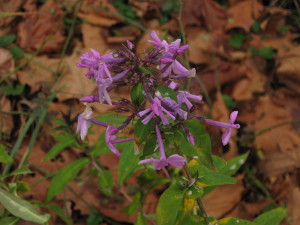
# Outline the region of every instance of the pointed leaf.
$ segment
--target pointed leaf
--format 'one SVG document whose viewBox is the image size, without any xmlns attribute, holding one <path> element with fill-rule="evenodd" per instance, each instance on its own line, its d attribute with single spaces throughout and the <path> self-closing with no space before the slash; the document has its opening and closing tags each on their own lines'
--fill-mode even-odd
<svg viewBox="0 0 300 225">
<path fill-rule="evenodd" d="M 187 190 L 187 189 L 182 188 L 181 186 L 177 184 L 173 184 L 163 193 L 159 200 L 159 202 L 157 208 L 157 221 L 158 225 L 175 225 L 176 223 L 176 219 L 179 212 L 183 207 L 183 198 Z"/>
<path fill-rule="evenodd" d="M 17 223 L 20 219 L 16 217 L 5 217 L 0 219 L 0 224 L 3 225 L 12 225 L 16 224 L 16 221 Z"/>
<path fill-rule="evenodd" d="M 284 208 L 281 207 L 274 209 L 264 213 L 258 216 L 254 221 L 256 223 L 260 225 L 279 225 L 282 220 L 286 217 L 287 210 Z"/>
<path fill-rule="evenodd" d="M 139 166 L 138 164 L 139 160 L 139 155 L 135 155 L 134 148 L 134 144 L 131 140 L 130 142 L 125 142 L 117 145 L 118 148 L 120 149 L 124 149 L 119 162 L 118 173 L 119 174 L 118 178 L 118 182 L 120 186 L 124 184 L 124 183 L 134 172 Z"/>
<path fill-rule="evenodd" d="M 82 158 L 71 163 L 65 167 L 59 170 L 54 176 L 50 184 L 50 186 L 47 194 L 46 201 L 47 202 L 49 203 L 56 195 L 60 193 L 67 184 L 69 182 L 74 179 L 81 170 L 82 169 L 89 163 L 89 159 L 85 158 Z"/>
<path fill-rule="evenodd" d="M 47 214 L 42 215 L 38 213 L 33 205 L 29 202 L 19 198 L 0 188 L 0 203 L 12 214 L 17 217 L 19 217 L 24 220 L 34 222 L 40 224 L 46 223 L 49 219 L 51 215 Z"/>
<path fill-rule="evenodd" d="M 0 144 L 0 162 L 3 163 L 11 163 L 13 162 L 13 158 L 10 156 L 8 154 L 5 149 L 5 146 L 2 144 Z"/>
</svg>

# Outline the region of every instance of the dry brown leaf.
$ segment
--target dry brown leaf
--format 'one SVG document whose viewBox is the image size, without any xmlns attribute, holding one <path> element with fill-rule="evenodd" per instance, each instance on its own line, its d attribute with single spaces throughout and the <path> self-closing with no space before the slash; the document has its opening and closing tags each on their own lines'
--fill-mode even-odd
<svg viewBox="0 0 300 225">
<path fill-rule="evenodd" d="M 227 214 L 241 201 L 242 193 L 243 193 L 245 189 L 242 183 L 242 176 L 238 176 L 240 177 L 237 177 L 238 182 L 237 184 L 223 185 L 218 187 L 211 192 L 207 195 L 205 197 L 203 201 L 206 210 L 209 216 L 214 216 L 212 217 L 220 218 Z"/>
<path fill-rule="evenodd" d="M 295 92 L 296 93 L 300 94 L 300 66 L 299 62 L 300 56 L 300 47 L 295 47 L 285 54 L 280 54 L 282 55 L 278 57 L 278 65 L 279 65 L 277 70 L 276 73 L 280 82 L 285 84 L 287 88 Z"/>
<path fill-rule="evenodd" d="M 61 72 L 63 77 L 57 85 L 58 90 L 62 87 L 63 87 L 62 91 L 61 91 L 57 94 L 57 98 L 61 101 L 63 101 L 70 98 L 81 98 L 85 96 L 94 94 L 94 92 L 97 86 L 96 83 L 84 76 L 84 75 L 87 71 L 85 69 L 79 68 L 75 65 L 75 63 L 80 61 L 80 55 L 76 53 L 73 54 L 73 55 L 69 57 L 65 57 L 62 64 L 62 70 Z"/>
<path fill-rule="evenodd" d="M 253 98 L 253 93 L 258 92 L 262 92 L 265 90 L 265 86 L 267 78 L 263 73 L 258 70 L 257 66 L 259 66 L 264 62 L 263 59 L 259 58 L 260 59 L 259 63 L 256 63 L 255 58 L 252 58 L 248 56 L 244 62 L 243 61 L 245 71 L 244 72 L 245 77 L 237 82 L 234 86 L 232 90 L 232 97 L 237 100 L 241 101 L 245 100 L 249 100 Z"/>
<path fill-rule="evenodd" d="M 48 35 L 50 35 L 56 27 L 64 13 L 56 4 L 53 0 L 49 0 L 38 9 L 37 10 L 34 3 L 30 1 L 26 2 L 24 7 L 27 11 L 34 12 L 38 12 L 31 15 L 25 16 L 23 20 L 18 24 L 18 35 L 17 42 L 21 48 L 27 51 L 32 52 L 38 49 L 42 44 Z M 52 37 L 45 45 L 40 52 L 51 52 L 62 49 L 63 44 L 65 39 L 64 32 L 64 26 L 62 22 Z"/>
<path fill-rule="evenodd" d="M 241 1 L 228 9 L 227 12 L 230 19 L 226 25 L 226 29 L 239 28 L 243 28 L 245 31 L 250 32 L 250 28 L 253 24 L 255 19 L 257 19 L 261 14 L 264 8 L 262 4 L 255 0 L 244 0 L 246 1 Z"/>
<path fill-rule="evenodd" d="M 54 71 L 56 70 L 59 60 L 59 59 L 48 58 L 47 56 L 38 56 L 40 57 L 35 57 L 35 59 L 29 63 L 26 69 L 25 70 L 21 70 L 17 72 L 17 76 L 20 83 L 24 85 L 26 84 L 30 86 L 31 90 L 31 93 L 38 91 L 41 87 L 46 86 L 51 87 L 54 83 L 55 76 L 48 70 L 39 65 L 41 65 L 41 64 L 47 67 L 52 69 Z"/>
<path fill-rule="evenodd" d="M 12 56 L 8 50 L 1 48 L 0 49 L 0 77 L 4 76 L 8 73 L 14 69 L 15 64 L 14 63 L 14 59 L 13 61 Z M 12 78 L 15 78 L 15 75 L 13 75 Z"/>
<path fill-rule="evenodd" d="M 223 29 L 226 23 L 227 17 L 227 15 L 225 9 L 220 5 L 214 1 L 213 0 L 197 1 L 191 0 L 187 0 L 184 5 L 183 12 L 183 23 L 186 25 L 200 25 L 210 30 Z"/>
<path fill-rule="evenodd" d="M 91 24 L 96 25 L 107 27 L 109 27 L 119 22 L 121 22 L 124 20 L 120 18 L 122 17 L 117 16 L 118 12 L 116 8 L 111 4 L 111 1 L 105 0 L 98 0 L 93 1 L 85 0 L 78 15 L 81 19 L 87 20 L 87 22 Z"/>
<path fill-rule="evenodd" d="M 103 28 L 95 26 L 88 24 L 82 24 L 81 27 L 83 38 L 83 43 L 86 50 L 87 51 L 92 48 L 102 53 L 106 50 L 107 50 L 108 47 L 105 40 L 102 35 L 103 31 Z"/>
<path fill-rule="evenodd" d="M 300 146 L 295 146 L 295 148 L 291 149 L 288 151 L 280 152 L 276 152 L 266 155 L 264 160 L 260 161 L 260 163 L 259 167 L 264 176 L 269 177 L 282 175 L 300 168 L 300 155 L 299 148 Z"/>
<path fill-rule="evenodd" d="M 299 187 L 295 187 L 289 194 L 287 200 L 287 204 L 289 215 L 290 215 L 288 219 L 291 221 L 291 225 L 298 225 L 300 222 L 300 216 L 299 212 L 300 206 L 300 189 Z"/>
<path fill-rule="evenodd" d="M 221 62 L 216 62 L 216 65 L 208 65 L 205 69 L 198 71 L 198 73 L 203 81 L 207 90 L 210 92 L 216 88 L 216 81 L 215 76 L 217 72 L 217 74 L 220 85 L 229 84 L 233 83 L 238 80 L 245 76 L 246 71 L 246 67 L 237 63 L 226 62 L 224 61 L 219 61 Z M 198 83 L 197 85 L 197 89 L 199 89 Z M 196 86 L 193 87 L 196 88 Z"/>
<path fill-rule="evenodd" d="M 14 124 L 13 123 L 13 119 L 12 115 L 6 113 L 11 111 L 12 109 L 10 101 L 5 97 L 7 96 L 2 96 L 0 99 L 0 120 L 0 129 L 2 134 L 0 135 L 3 135 L 3 133 L 9 137 L 13 128 Z"/>
<path fill-rule="evenodd" d="M 21 7 L 24 2 L 24 0 L 16 0 L 12 1 L 0 1 L 0 12 L 17 12 L 19 11 Z M 15 17 L 16 16 L 9 16 L 7 17 L 0 17 L 0 27 L 2 27 L 10 23 Z"/>
<path fill-rule="evenodd" d="M 287 125 L 272 129 L 260 135 L 255 138 L 255 144 L 260 148 L 262 148 L 265 153 L 280 152 L 292 151 L 293 149 L 298 148 L 299 150 L 300 142 L 300 138 L 297 134 L 293 129 L 291 125 L 287 124 Z M 291 121 L 292 119 L 290 114 L 288 110 L 281 105 L 280 106 L 273 103 L 268 96 L 262 96 L 258 101 L 254 110 L 255 112 L 255 119 L 253 128 L 258 132 L 268 128 L 273 127 L 284 122 Z"/>
</svg>

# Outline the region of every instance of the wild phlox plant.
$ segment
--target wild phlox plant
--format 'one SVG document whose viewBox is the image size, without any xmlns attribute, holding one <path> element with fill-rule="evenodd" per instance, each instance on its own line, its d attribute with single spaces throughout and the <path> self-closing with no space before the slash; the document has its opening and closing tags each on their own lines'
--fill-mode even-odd
<svg viewBox="0 0 300 225">
<path fill-rule="evenodd" d="M 147 41 L 153 45 L 152 49 L 147 50 L 142 54 L 138 55 L 135 51 L 135 46 L 129 41 L 121 48 L 114 53 L 102 55 L 92 48 L 90 53 L 84 53 L 81 57 L 81 61 L 76 65 L 79 67 L 89 69 L 85 75 L 89 79 L 94 79 L 98 86 L 98 93 L 94 95 L 81 98 L 80 101 L 86 105 L 85 111 L 78 116 L 78 122 L 77 131 L 80 135 L 82 140 L 87 136 L 88 129 L 92 123 L 106 128 L 105 141 L 109 149 L 117 156 L 121 156 L 121 152 L 117 147 L 118 143 L 133 141 L 141 148 L 145 146 L 143 141 L 148 139 L 146 137 L 139 141 L 137 137 L 132 137 L 120 139 L 116 136 L 130 124 L 147 127 L 149 134 L 156 136 L 156 145 L 153 146 L 152 154 L 141 154 L 139 164 L 147 166 L 152 164 L 154 170 L 160 170 L 170 165 L 179 169 L 187 169 L 187 164 L 194 160 L 198 159 L 198 156 L 192 157 L 183 150 L 176 140 L 172 142 L 169 134 L 176 129 L 180 131 L 186 141 L 191 145 L 196 145 L 195 131 L 192 131 L 189 126 L 186 126 L 186 121 L 196 121 L 223 128 L 225 128 L 222 138 L 223 145 L 228 144 L 233 129 L 237 129 L 241 127 L 235 121 L 239 112 L 233 111 L 230 116 L 229 122 L 218 122 L 198 114 L 196 109 L 198 104 L 203 101 L 202 97 L 191 93 L 185 90 L 179 90 L 179 80 L 197 76 L 194 68 L 188 69 L 180 63 L 178 56 L 183 53 L 188 49 L 188 45 L 180 46 L 181 38 L 169 43 L 165 40 L 161 40 L 155 32 L 151 32 L 150 35 L 152 39 Z M 91 103 L 101 103 L 119 107 L 119 110 L 130 113 L 127 119 L 119 126 L 113 126 L 95 119 L 92 117 L 92 113 Z M 113 101 L 109 94 L 115 87 L 131 86 L 131 99 L 122 99 L 118 101 Z M 137 118 L 139 122 L 133 123 Z M 201 176 L 201 174 L 195 176 Z"/>
</svg>

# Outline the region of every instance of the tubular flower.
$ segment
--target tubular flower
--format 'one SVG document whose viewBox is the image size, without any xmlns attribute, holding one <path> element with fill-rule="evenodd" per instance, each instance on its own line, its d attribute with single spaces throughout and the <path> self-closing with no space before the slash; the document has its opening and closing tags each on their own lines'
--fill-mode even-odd
<svg viewBox="0 0 300 225">
<path fill-rule="evenodd" d="M 91 105 L 87 103 L 86 102 L 86 107 L 85 111 L 78 116 L 78 122 L 76 132 L 79 133 L 82 140 L 86 137 L 88 130 L 89 126 L 90 128 L 90 123 L 92 123 L 88 120 L 91 119 L 92 113 Z"/>
<path fill-rule="evenodd" d="M 141 117 L 149 113 L 149 115 L 143 120 L 142 121 L 143 124 L 147 124 L 153 117 L 155 115 L 161 118 L 163 124 L 165 125 L 169 124 L 167 117 L 164 115 L 167 114 L 171 119 L 175 120 L 175 116 L 169 111 L 161 105 L 161 100 L 160 102 L 159 98 L 155 97 L 153 100 L 153 101 L 150 108 L 144 110 L 139 112 L 137 115 L 140 117 Z"/>
<path fill-rule="evenodd" d="M 167 158 L 165 154 L 163 142 L 159 128 L 157 124 L 156 125 L 156 131 L 158 144 L 160 151 L 160 158 L 158 159 L 151 158 L 149 159 L 145 159 L 140 161 L 139 164 L 153 163 L 153 167 L 155 170 L 159 170 L 169 165 L 169 164 L 177 168 L 182 168 L 185 162 L 185 159 L 181 156 L 177 154 L 174 154 L 170 156 Z"/>
<path fill-rule="evenodd" d="M 119 127 L 117 127 L 107 126 L 107 128 L 105 136 L 105 140 L 107 145 L 110 149 L 115 155 L 120 156 L 121 154 L 117 148 L 114 146 L 119 143 L 135 140 L 133 139 L 135 138 L 118 139 L 117 140 L 115 134 L 119 131 Z"/>
<path fill-rule="evenodd" d="M 184 91 L 179 91 L 179 95 L 178 93 L 177 98 L 179 105 L 181 105 L 183 101 L 186 104 L 189 110 L 191 109 L 193 105 L 192 104 L 189 100 L 190 99 L 197 101 L 202 101 L 202 97 L 200 96 L 195 95 L 188 93 L 190 92 Z"/>
<path fill-rule="evenodd" d="M 226 129 L 222 136 L 222 141 L 223 145 L 224 145 L 228 144 L 232 131 L 233 128 L 238 129 L 240 128 L 240 125 L 238 124 L 234 124 L 235 121 L 237 117 L 238 113 L 238 111 L 233 111 L 230 116 L 230 120 L 229 123 L 220 122 L 208 119 L 204 119 L 205 122 L 212 125 L 224 128 L 226 128 Z"/>
</svg>

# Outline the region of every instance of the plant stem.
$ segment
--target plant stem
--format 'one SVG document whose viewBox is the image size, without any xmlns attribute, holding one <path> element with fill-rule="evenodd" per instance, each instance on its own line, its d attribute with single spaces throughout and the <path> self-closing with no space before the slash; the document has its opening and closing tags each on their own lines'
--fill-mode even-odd
<svg viewBox="0 0 300 225">
<path fill-rule="evenodd" d="M 205 225 L 209 225 L 208 217 L 203 204 L 201 199 L 198 197 L 197 196 L 196 201 L 198 206 L 202 217 L 203 217 L 205 224 Z M 183 167 L 183 170 L 185 175 L 188 180 L 189 184 L 193 183 L 194 182 L 194 178 L 191 176 L 190 172 L 186 163 L 185 163 Z M 182 154 L 179 149 L 179 146 L 175 144 L 175 146 L 176 150 L 179 155 L 183 155 Z"/>
</svg>

